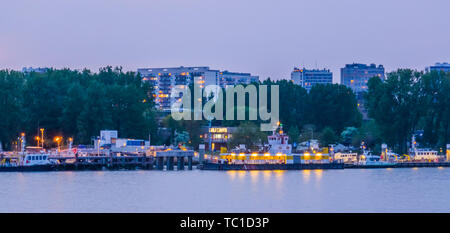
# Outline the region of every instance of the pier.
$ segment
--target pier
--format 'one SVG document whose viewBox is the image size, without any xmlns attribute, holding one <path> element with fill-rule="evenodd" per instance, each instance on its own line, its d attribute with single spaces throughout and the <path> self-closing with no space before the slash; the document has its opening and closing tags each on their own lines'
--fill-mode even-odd
<svg viewBox="0 0 450 233">
<path fill-rule="evenodd" d="M 153 169 L 153 165 L 154 161 L 152 156 L 139 155 L 131 154 L 120 154 L 120 155 L 112 153 L 111 155 L 91 156 L 50 156 L 49 160 L 55 163 L 49 166 L 54 167 L 54 170 L 96 170 L 107 169 L 112 170 L 125 169 L 132 170 L 137 169 L 141 169 L 148 170 Z"/>
<path fill-rule="evenodd" d="M 185 168 L 185 163 L 187 159 L 187 164 L 188 170 L 192 170 L 193 168 L 193 163 L 194 151 L 186 150 L 169 150 L 167 151 L 160 151 L 156 152 L 156 157 L 155 155 L 156 163 L 156 169 L 161 170 L 165 169 L 164 168 L 164 160 L 166 164 L 166 170 L 174 170 L 174 166 L 175 160 L 176 159 L 177 166 L 177 170 L 184 170 Z"/>
</svg>

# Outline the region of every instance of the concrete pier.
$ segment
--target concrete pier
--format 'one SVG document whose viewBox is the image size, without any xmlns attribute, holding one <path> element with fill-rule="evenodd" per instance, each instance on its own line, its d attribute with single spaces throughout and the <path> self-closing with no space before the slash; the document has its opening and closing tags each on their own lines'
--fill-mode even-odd
<svg viewBox="0 0 450 233">
<path fill-rule="evenodd" d="M 175 157 L 177 160 L 177 170 L 184 170 L 185 168 L 185 158 L 189 159 L 188 160 L 188 169 L 192 171 L 192 164 L 194 153 L 194 151 L 184 150 L 167 150 L 165 151 L 160 151 L 156 152 L 156 156 L 157 164 L 161 164 L 158 161 L 162 161 L 162 160 L 166 159 L 166 170 L 174 170 L 174 163 Z M 159 166 L 157 169 L 162 170 Z"/>
<path fill-rule="evenodd" d="M 192 170 L 193 168 L 192 163 L 193 165 L 193 157 L 191 156 L 192 157 L 188 157 L 188 170 Z"/>
<path fill-rule="evenodd" d="M 164 158 L 162 157 L 157 157 L 156 162 L 156 169 L 161 170 L 165 169 L 164 168 Z"/>
<path fill-rule="evenodd" d="M 166 161 L 167 159 L 166 170 L 174 170 L 174 157 L 168 157 L 167 156 Z"/>
<path fill-rule="evenodd" d="M 184 157 L 177 157 L 177 170 L 184 170 L 185 165 L 184 162 Z"/>
</svg>

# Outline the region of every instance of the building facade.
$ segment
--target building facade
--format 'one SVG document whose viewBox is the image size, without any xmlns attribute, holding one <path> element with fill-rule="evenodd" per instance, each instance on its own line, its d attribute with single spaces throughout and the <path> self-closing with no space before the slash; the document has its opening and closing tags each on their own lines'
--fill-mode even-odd
<svg viewBox="0 0 450 233">
<path fill-rule="evenodd" d="M 222 147 L 227 148 L 228 141 L 232 139 L 232 134 L 236 131 L 236 127 L 202 127 L 201 130 L 200 138 L 204 139 L 203 140 L 203 143 L 209 148 L 209 144 L 211 141 L 211 148 L 215 151 L 220 151 Z"/>
<path fill-rule="evenodd" d="M 312 86 L 316 85 L 317 84 L 332 84 L 333 76 L 331 71 L 327 69 L 321 69 L 323 70 L 315 69 L 309 69 L 301 68 L 303 69 L 297 68 L 295 67 L 293 71 L 291 73 L 291 79 L 294 83 L 303 87 L 309 92 Z"/>
<path fill-rule="evenodd" d="M 249 73 L 242 73 L 234 72 L 224 71 L 219 73 L 218 85 L 222 87 L 223 88 L 229 85 L 234 86 L 234 85 L 245 84 L 249 84 L 257 82 L 259 82 L 259 77 L 257 76 L 253 76 Z"/>
<path fill-rule="evenodd" d="M 367 84 L 369 79 L 374 77 L 378 77 L 384 80 L 385 78 L 385 68 L 381 65 L 376 66 L 375 64 L 365 65 L 367 64 L 359 64 L 355 63 L 353 64 L 348 64 L 343 68 L 341 68 L 341 84 L 342 84 L 352 89 L 357 95 L 363 92 L 367 91 Z"/>
<path fill-rule="evenodd" d="M 187 87 L 195 81 L 202 88 L 208 85 L 218 85 L 222 87 L 229 85 L 248 84 L 255 81 L 259 81 L 259 76 L 253 76 L 248 73 L 240 73 L 225 71 L 221 72 L 218 70 L 213 70 L 208 67 L 182 67 L 166 68 L 146 68 L 138 69 L 137 72 L 141 74 L 143 81 L 148 82 L 154 87 L 154 93 L 153 95 L 155 99 L 156 107 L 162 111 L 166 112 L 170 112 L 170 109 L 173 103 L 179 99 L 170 98 L 171 90 L 176 86 Z"/>
<path fill-rule="evenodd" d="M 426 68 L 426 72 L 436 71 L 440 72 L 441 71 L 448 73 L 446 72 L 450 72 L 450 64 L 445 62 L 443 63 L 435 63 L 435 65 L 431 66 Z"/>
</svg>

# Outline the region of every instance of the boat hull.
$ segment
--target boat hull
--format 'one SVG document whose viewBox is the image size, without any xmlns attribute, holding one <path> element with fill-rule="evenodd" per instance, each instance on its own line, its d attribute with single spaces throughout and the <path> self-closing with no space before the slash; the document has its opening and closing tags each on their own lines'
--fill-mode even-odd
<svg viewBox="0 0 450 233">
<path fill-rule="evenodd" d="M 52 165 L 35 165 L 31 166 L 1 166 L 0 168 L 0 172 L 29 172 L 48 171 L 52 171 L 54 170 L 54 166 Z"/>
<path fill-rule="evenodd" d="M 225 164 L 209 163 L 199 165 L 199 169 L 204 170 L 262 170 L 303 170 L 324 169 L 344 169 L 344 164 L 337 163 L 323 164 Z"/>
</svg>

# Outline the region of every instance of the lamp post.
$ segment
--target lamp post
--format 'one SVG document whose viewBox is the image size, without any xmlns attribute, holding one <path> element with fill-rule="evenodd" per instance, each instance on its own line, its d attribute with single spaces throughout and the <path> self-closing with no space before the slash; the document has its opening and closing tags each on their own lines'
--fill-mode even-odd
<svg viewBox="0 0 450 233">
<path fill-rule="evenodd" d="M 25 133 L 21 133 L 21 139 L 20 137 L 21 147 L 21 152 L 25 153 L 25 148 L 26 144 Z"/>
<path fill-rule="evenodd" d="M 60 151 L 60 145 L 62 138 L 63 137 L 56 137 L 55 136 L 54 141 L 57 142 L 58 148 L 58 154 Z"/>
<path fill-rule="evenodd" d="M 40 128 L 41 135 L 41 139 L 42 149 L 44 146 L 44 128 Z"/>
<path fill-rule="evenodd" d="M 40 137 L 38 136 L 36 136 L 35 139 L 37 142 L 37 147 L 41 146 L 40 145 Z"/>
</svg>

